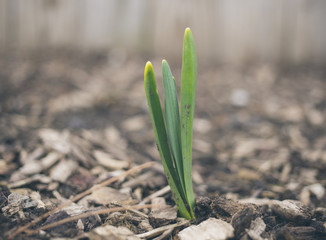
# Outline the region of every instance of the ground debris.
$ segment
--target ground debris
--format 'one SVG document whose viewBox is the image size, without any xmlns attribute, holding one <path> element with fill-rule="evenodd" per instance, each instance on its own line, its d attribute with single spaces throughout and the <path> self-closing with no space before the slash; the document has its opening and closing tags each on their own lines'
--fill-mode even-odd
<svg viewBox="0 0 326 240">
<path fill-rule="evenodd" d="M 190 222 L 184 219 L 177 219 L 177 223 L 172 224 L 164 226 L 159 227 L 138 235 L 136 235 L 142 239 L 153 239 L 151 238 L 156 237 L 159 239 L 161 234 L 164 235 L 167 233 L 172 231 L 180 227 L 189 226 L 190 224 Z M 159 237 L 157 237 L 158 235 Z"/>
<path fill-rule="evenodd" d="M 69 177 L 73 174 L 76 169 L 77 169 L 78 165 L 75 161 L 71 160 L 61 160 L 57 165 L 52 168 L 50 172 L 50 176 L 53 180 L 61 182 L 66 182 Z"/>
<path fill-rule="evenodd" d="M 262 218 L 259 217 L 252 221 L 249 229 L 246 229 L 246 231 L 249 237 L 253 240 L 262 240 L 267 239 L 269 238 L 264 238 L 260 236 L 265 232 L 266 226 L 266 225 Z"/>
<path fill-rule="evenodd" d="M 279 216 L 287 220 L 300 223 L 306 223 L 310 221 L 311 221 L 312 215 L 311 209 L 310 209 L 301 203 L 302 202 L 291 200 L 285 200 L 281 201 L 276 201 L 272 203 L 271 209 Z"/>
<path fill-rule="evenodd" d="M 146 220 L 129 212 L 125 213 L 118 212 L 108 215 L 110 216 L 106 219 L 106 223 L 117 227 L 119 226 L 123 226 L 135 233 L 141 233 L 147 231 L 148 227 L 149 226 L 144 223 Z M 146 229 L 143 229 L 144 225 Z"/>
<path fill-rule="evenodd" d="M 178 233 L 178 238 L 181 240 L 224 240 L 235 237 L 234 236 L 234 230 L 231 224 L 221 220 L 213 218 L 209 218 L 203 222 L 198 225 L 197 226 L 193 225 L 183 230 Z"/>
<path fill-rule="evenodd" d="M 2 55 L 0 61 L 0 191 L 0 239 L 6 239 L 7 234 L 101 182 L 123 175 L 134 166 L 151 161 L 158 162 L 155 166 L 143 171 L 122 177 L 117 181 L 93 194 L 91 192 L 60 212 L 58 216 L 52 214 L 29 230 L 43 227 L 46 221 L 53 223 L 70 216 L 75 216 L 77 220 L 58 228 L 41 230 L 29 237 L 25 231 L 13 239 L 46 239 L 58 237 L 66 239 L 104 239 L 114 235 L 106 231 L 101 235 L 92 231 L 101 225 L 110 223 L 114 227 L 128 227 L 130 237 L 148 239 L 175 239 L 180 230 L 187 230 L 190 223 L 176 218 L 173 199 L 162 168 L 154 141 L 154 135 L 144 95 L 141 69 L 145 59 L 128 57 L 123 65 L 112 67 L 110 56 L 105 53 L 84 53 L 69 51 L 46 51 L 41 53 Z M 195 212 L 197 225 L 211 218 L 231 224 L 233 228 L 234 239 L 325 239 L 326 203 L 326 131 L 325 127 L 326 116 L 325 69 L 313 69 L 307 66 L 279 69 L 269 65 L 259 64 L 242 69 L 204 65 L 198 75 L 201 85 L 197 89 L 193 147 L 193 170 L 194 191 L 197 201 Z M 171 211 L 171 219 L 159 221 L 161 212 L 157 209 L 125 210 L 108 214 L 92 215 L 91 210 L 111 207 L 136 206 L 155 201 L 156 197 L 162 197 Z M 15 203 L 7 197 L 14 193 L 22 195 L 24 199 Z M 78 219 L 78 213 L 90 214 L 88 218 Z M 158 92 L 162 94 L 162 87 L 158 80 Z M 286 203 L 285 198 L 296 203 Z"/>
<path fill-rule="evenodd" d="M 77 226 L 77 220 L 56 226 L 47 230 L 47 231 L 51 236 L 56 237 L 71 236 L 75 236 L 78 234 L 79 230 Z M 49 216 L 46 220 L 44 224 L 45 225 L 47 225 L 69 217 L 70 215 L 65 211 L 59 211 Z"/>
<path fill-rule="evenodd" d="M 322 240 L 326 239 L 325 235 L 318 233 L 315 228 L 311 227 L 306 227 L 302 226 L 298 227 L 286 227 L 286 226 L 277 231 L 275 236 L 279 239 L 284 240 L 282 239 L 289 240 L 314 240 L 319 239 L 317 240 Z"/>
<path fill-rule="evenodd" d="M 106 225 L 104 226 L 98 227 L 93 230 L 89 233 L 87 235 L 90 240 L 106 240 L 110 239 L 115 240 L 141 240 L 134 233 L 127 228 L 125 227 L 115 227 L 110 225 Z"/>
<path fill-rule="evenodd" d="M 254 218 L 254 213 L 253 209 L 249 208 L 244 208 L 246 209 L 242 209 L 235 213 L 232 218 L 231 221 L 232 226 L 234 227 L 235 233 L 238 236 L 240 236 L 245 233 L 245 230 L 250 228 L 252 222 Z"/>
<path fill-rule="evenodd" d="M 248 206 L 247 205 L 243 205 L 238 202 L 228 199 L 222 196 L 219 196 L 215 198 L 214 197 L 210 205 L 211 209 L 212 209 L 212 213 L 216 218 L 220 218 L 229 222 L 230 222 L 233 216 L 240 211 L 244 209 L 247 209 Z"/>
<path fill-rule="evenodd" d="M 5 216 L 9 216 L 13 215 L 17 213 L 22 217 L 25 218 L 23 211 L 24 210 L 31 208 L 35 208 L 38 204 L 35 200 L 26 195 L 22 195 L 14 192 L 15 193 L 11 193 L 8 197 L 8 205 L 2 208 L 2 211 Z"/>
<path fill-rule="evenodd" d="M 173 223 L 176 221 L 177 217 L 177 208 L 166 205 L 165 199 L 163 198 L 157 198 L 152 200 L 152 204 L 154 207 L 150 213 L 149 216 L 149 221 L 151 225 L 155 228 L 169 224 Z"/>
<path fill-rule="evenodd" d="M 85 197 L 86 200 L 89 201 L 97 203 L 95 204 L 107 205 L 111 203 L 117 202 L 121 202 L 132 199 L 131 198 L 130 195 L 125 193 L 121 193 L 121 192 L 113 188 L 109 187 L 103 187 L 99 188 L 94 191 L 90 195 Z"/>
<path fill-rule="evenodd" d="M 99 163 L 103 166 L 108 168 L 112 170 L 117 170 L 127 168 L 129 165 L 129 163 L 130 162 L 121 160 L 113 159 L 111 155 L 107 153 L 97 150 L 96 149 L 93 153 L 94 156 Z"/>
</svg>

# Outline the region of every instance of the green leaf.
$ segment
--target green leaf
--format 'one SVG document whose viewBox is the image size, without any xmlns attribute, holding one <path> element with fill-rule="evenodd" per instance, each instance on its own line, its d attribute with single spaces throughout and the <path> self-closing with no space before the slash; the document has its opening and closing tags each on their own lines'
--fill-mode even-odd
<svg viewBox="0 0 326 240">
<path fill-rule="evenodd" d="M 187 28 L 184 35 L 183 51 L 181 81 L 181 134 L 182 150 L 184 173 L 184 179 L 186 188 L 186 192 L 189 206 L 191 210 L 195 207 L 195 200 L 193 192 L 192 181 L 192 135 L 193 123 L 195 104 L 196 86 L 197 78 L 197 62 L 196 51 L 194 42 L 191 30 Z M 192 210 L 191 213 L 193 215 Z"/>
<path fill-rule="evenodd" d="M 144 73 L 144 83 L 147 100 L 156 140 L 159 151 L 160 156 L 165 173 L 166 176 L 171 189 L 172 194 L 177 206 L 181 216 L 191 220 L 192 217 L 187 208 L 181 196 L 182 190 L 181 184 L 178 178 L 176 169 L 174 167 L 169 147 L 168 142 L 162 110 L 157 90 L 156 82 L 154 73 L 152 65 L 150 62 L 147 62 Z"/>
<path fill-rule="evenodd" d="M 169 66 L 166 60 L 162 60 L 162 69 L 163 83 L 165 94 L 165 119 L 170 146 L 172 153 L 177 172 L 181 183 L 182 189 L 182 195 L 185 202 L 187 200 L 186 195 L 185 188 L 183 167 L 181 147 L 181 139 L 180 118 L 180 114 L 179 110 L 177 92 L 175 80 L 174 80 Z"/>
</svg>

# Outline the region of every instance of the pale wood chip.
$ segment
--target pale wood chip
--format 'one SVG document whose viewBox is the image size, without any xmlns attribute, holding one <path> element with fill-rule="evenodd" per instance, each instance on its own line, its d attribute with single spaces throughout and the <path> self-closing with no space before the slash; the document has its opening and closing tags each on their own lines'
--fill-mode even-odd
<svg viewBox="0 0 326 240">
<path fill-rule="evenodd" d="M 210 218 L 196 226 L 194 225 L 191 226 L 185 229 L 178 233 L 178 238 L 181 240 L 226 240 L 226 239 L 234 237 L 234 230 L 231 224 L 228 223 L 219 219 L 211 218 Z"/>
<path fill-rule="evenodd" d="M 62 160 L 50 170 L 50 176 L 53 180 L 61 182 L 65 182 L 73 173 L 78 168 L 78 164 L 76 161 L 70 160 Z"/>
<path fill-rule="evenodd" d="M 251 222 L 250 229 L 246 229 L 247 234 L 249 235 L 252 240 L 268 240 L 262 237 L 261 236 L 262 233 L 265 232 L 266 226 L 262 218 L 259 217 L 257 218 Z"/>
<path fill-rule="evenodd" d="M 104 152 L 99 150 L 96 150 L 92 152 L 96 160 L 103 166 L 108 168 L 112 170 L 118 170 L 122 169 L 130 167 L 129 166 L 129 162 L 127 161 L 114 159 L 110 154 Z"/>
<path fill-rule="evenodd" d="M 89 196 L 85 197 L 88 201 L 92 201 L 98 203 L 96 204 L 101 204 L 105 205 L 114 202 L 120 202 L 125 201 L 131 199 L 130 195 L 125 193 L 121 193 L 121 192 L 113 188 L 107 187 L 102 187 L 93 191 Z"/>
<path fill-rule="evenodd" d="M 115 227 L 110 225 L 106 225 L 104 226 L 98 227 L 92 230 L 88 235 L 89 239 L 92 240 L 104 240 L 108 239 L 127 240 L 140 240 L 140 238 L 138 237 L 126 227 Z"/>
</svg>

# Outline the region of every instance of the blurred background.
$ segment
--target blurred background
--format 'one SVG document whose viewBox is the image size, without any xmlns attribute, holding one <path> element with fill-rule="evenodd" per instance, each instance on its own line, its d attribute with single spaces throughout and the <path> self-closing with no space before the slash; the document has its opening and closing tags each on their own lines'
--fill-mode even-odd
<svg viewBox="0 0 326 240">
<path fill-rule="evenodd" d="M 101 151 L 117 159 L 130 163 L 140 163 L 152 160 L 159 161 L 143 86 L 143 72 L 146 61 L 152 61 L 157 78 L 159 91 L 162 99 L 162 83 L 160 67 L 162 58 L 168 59 L 179 88 L 183 34 L 186 27 L 192 28 L 197 50 L 198 60 L 197 94 L 194 127 L 193 153 L 195 193 L 202 196 L 210 192 L 226 193 L 232 198 L 253 196 L 277 199 L 300 199 L 300 192 L 306 186 L 316 183 L 326 186 L 326 128 L 326 0 L 275 0 L 271 1 L 253 0 L 155 0 L 0 0 L 0 162 L 4 179 L 12 179 L 11 173 L 25 164 L 23 156 L 28 156 L 41 147 L 45 152 L 58 151 L 68 158 L 78 162 L 81 167 L 92 169 L 99 165 L 103 166 L 90 174 L 97 176 L 111 168 L 95 151 Z M 319 193 L 318 204 L 322 205 L 326 202 L 325 195 Z M 150 188 L 158 189 L 165 185 L 161 183 Z M 63 147 L 70 144 L 75 147 L 68 150 Z M 40 171 L 47 174 L 51 166 Z M 22 172 L 18 171 L 16 176 L 24 177 Z"/>
<path fill-rule="evenodd" d="M 195 36 L 199 58 L 199 62 L 208 62 L 241 65 L 251 63 L 264 62 L 289 65 L 306 64 L 320 66 L 326 63 L 326 32 L 324 24 L 326 20 L 326 2 L 322 0 L 283 0 L 267 1 L 253 0 L 249 1 L 229 0 L 209 0 L 202 2 L 191 0 L 160 0 L 156 1 L 144 0 L 95 0 L 91 1 L 83 0 L 49 0 L 45 1 L 39 0 L 0 0 L 0 51 L 17 50 L 35 50 L 59 48 L 74 49 L 81 51 L 109 51 L 113 49 L 118 49 L 129 54 L 139 54 L 147 56 L 159 56 L 172 60 L 179 59 L 181 55 L 182 37 L 185 27 L 190 26 Z"/>
</svg>

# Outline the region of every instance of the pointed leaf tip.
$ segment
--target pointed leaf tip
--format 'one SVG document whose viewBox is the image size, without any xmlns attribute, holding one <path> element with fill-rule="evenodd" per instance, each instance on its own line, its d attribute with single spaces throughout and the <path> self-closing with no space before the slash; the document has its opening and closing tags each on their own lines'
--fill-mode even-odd
<svg viewBox="0 0 326 240">
<path fill-rule="evenodd" d="M 190 33 L 191 34 L 192 33 L 190 28 L 188 26 L 185 30 L 185 34 L 189 34 Z"/>
<path fill-rule="evenodd" d="M 152 62 L 148 61 L 145 66 L 145 72 L 146 72 L 152 69 L 153 68 L 151 63 Z"/>
<path fill-rule="evenodd" d="M 146 75 L 151 74 L 149 75 L 154 75 L 154 72 L 153 67 L 150 61 L 148 61 L 145 66 L 144 73 L 144 78 L 146 81 Z"/>
</svg>

